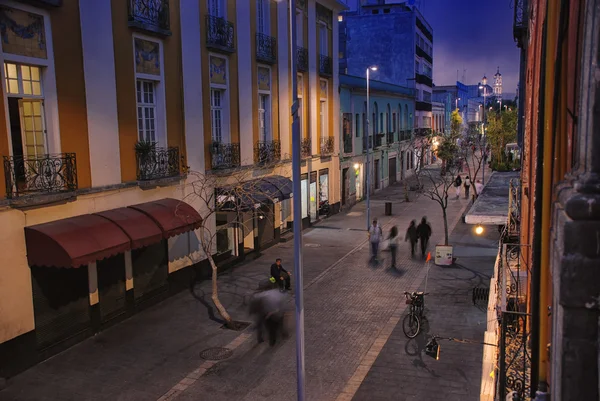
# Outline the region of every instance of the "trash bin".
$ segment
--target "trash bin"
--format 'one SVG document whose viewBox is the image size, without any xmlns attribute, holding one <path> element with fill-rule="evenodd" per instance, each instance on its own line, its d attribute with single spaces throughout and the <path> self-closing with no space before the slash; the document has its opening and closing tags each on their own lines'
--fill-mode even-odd
<svg viewBox="0 0 600 401">
<path fill-rule="evenodd" d="M 387 216 L 391 216 L 392 214 L 392 202 L 385 202 L 385 215 Z"/>
</svg>

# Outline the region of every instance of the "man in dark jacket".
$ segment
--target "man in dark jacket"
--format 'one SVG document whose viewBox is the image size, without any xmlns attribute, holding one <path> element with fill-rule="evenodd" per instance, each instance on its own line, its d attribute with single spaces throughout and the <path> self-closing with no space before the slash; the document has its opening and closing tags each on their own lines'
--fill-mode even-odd
<svg viewBox="0 0 600 401">
<path fill-rule="evenodd" d="M 291 285 L 290 281 L 291 275 L 288 271 L 284 269 L 281 263 L 283 259 L 277 258 L 275 263 L 271 265 L 271 275 L 277 282 L 282 291 L 284 288 L 284 284 L 285 282 L 285 290 L 290 290 Z"/>
<path fill-rule="evenodd" d="M 429 239 L 432 233 L 432 230 L 430 225 L 427 221 L 426 217 L 423 217 L 420 223 L 417 228 L 417 234 L 421 244 L 422 257 L 424 258 L 426 253 L 427 248 Z"/>
<path fill-rule="evenodd" d="M 418 241 L 417 229 L 416 220 L 412 220 L 407 230 L 405 238 L 405 241 L 410 241 L 411 251 L 411 257 L 415 258 L 414 257 L 415 251 L 415 247 Z"/>
</svg>

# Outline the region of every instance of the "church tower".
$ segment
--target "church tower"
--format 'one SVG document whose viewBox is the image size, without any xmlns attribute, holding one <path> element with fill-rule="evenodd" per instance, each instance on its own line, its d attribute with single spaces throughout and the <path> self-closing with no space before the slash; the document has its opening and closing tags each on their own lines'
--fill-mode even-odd
<svg viewBox="0 0 600 401">
<path fill-rule="evenodd" d="M 497 72 L 494 76 L 494 86 L 493 90 L 494 92 L 494 96 L 497 98 L 502 98 L 502 76 L 499 71 L 499 67 L 498 66 Z"/>
</svg>

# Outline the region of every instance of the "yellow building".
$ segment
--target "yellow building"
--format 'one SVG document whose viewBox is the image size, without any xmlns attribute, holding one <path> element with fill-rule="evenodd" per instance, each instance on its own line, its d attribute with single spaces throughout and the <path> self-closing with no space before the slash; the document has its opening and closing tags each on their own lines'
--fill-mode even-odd
<svg viewBox="0 0 600 401">
<path fill-rule="evenodd" d="M 303 214 L 308 222 L 319 218 L 319 205 L 330 204 L 329 213 L 339 208 L 339 109 L 337 63 L 337 1 L 297 1 L 298 45 L 290 52 L 287 2 L 215 0 L 87 0 L 73 1 L 45 0 L 25 1 L 3 0 L 0 6 L 0 25 L 7 28 L 0 41 L 1 52 L 0 145 L 5 179 L 0 181 L 0 240 L 5 250 L 0 256 L 0 377 L 8 377 L 178 290 L 187 279 L 191 266 L 203 266 L 198 233 L 203 205 L 189 193 L 193 172 L 216 176 L 228 186 L 236 172 L 247 171 L 249 177 L 275 176 L 283 183 L 291 176 L 290 53 L 299 68 L 299 86 L 303 143 Z M 223 228 L 225 241 L 239 246 L 213 246 L 219 259 L 242 257 L 246 252 L 274 243 L 291 222 L 290 193 L 268 208 L 267 220 L 250 215 L 251 229 Z M 222 216 L 213 217 L 208 226 L 216 229 Z"/>
</svg>

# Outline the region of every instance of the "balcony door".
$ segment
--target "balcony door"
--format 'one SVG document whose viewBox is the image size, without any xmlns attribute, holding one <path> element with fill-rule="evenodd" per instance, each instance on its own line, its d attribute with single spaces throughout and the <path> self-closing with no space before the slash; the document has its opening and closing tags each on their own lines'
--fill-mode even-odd
<svg viewBox="0 0 600 401">
<path fill-rule="evenodd" d="M 270 0 L 257 0 L 257 27 L 258 33 L 269 35 L 270 16 L 270 12 L 269 7 Z"/>
<path fill-rule="evenodd" d="M 223 18 L 227 17 L 226 16 L 225 11 L 225 5 L 223 1 L 224 0 L 208 0 L 208 7 L 209 15 L 216 17 Z"/>
<path fill-rule="evenodd" d="M 13 154 L 17 158 L 26 157 L 33 158 L 40 157 L 48 153 L 47 132 L 45 124 L 44 99 L 42 91 L 41 72 L 40 67 L 11 63 L 4 63 L 4 67 L 10 124 Z"/>
</svg>

